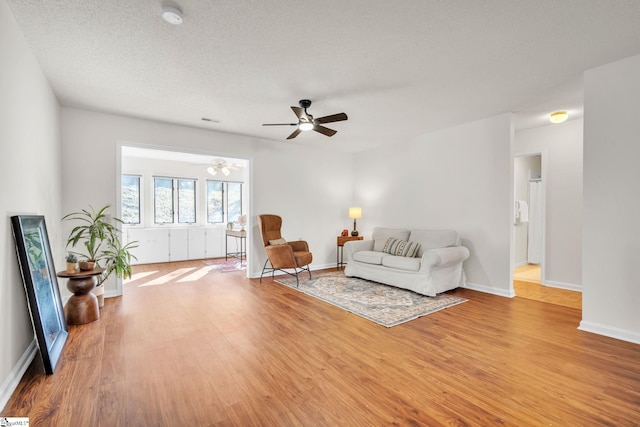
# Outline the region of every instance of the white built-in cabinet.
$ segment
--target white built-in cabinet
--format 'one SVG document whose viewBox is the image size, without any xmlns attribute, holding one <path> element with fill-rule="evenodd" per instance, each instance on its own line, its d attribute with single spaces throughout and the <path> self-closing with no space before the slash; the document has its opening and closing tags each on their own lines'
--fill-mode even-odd
<svg viewBox="0 0 640 427">
<path fill-rule="evenodd" d="M 123 230 L 123 244 L 137 240 L 139 246 L 130 252 L 138 258 L 132 261 L 132 265 L 165 262 L 223 257 L 225 255 L 224 242 L 225 234 L 223 228 L 213 227 L 184 227 L 182 228 L 129 228 Z"/>
</svg>

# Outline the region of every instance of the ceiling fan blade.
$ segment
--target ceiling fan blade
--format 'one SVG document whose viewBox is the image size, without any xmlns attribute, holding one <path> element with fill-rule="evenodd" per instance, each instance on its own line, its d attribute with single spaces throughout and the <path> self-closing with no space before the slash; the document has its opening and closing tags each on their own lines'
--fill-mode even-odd
<svg viewBox="0 0 640 427">
<path fill-rule="evenodd" d="M 262 124 L 262 126 L 296 126 L 299 124 L 297 123 L 282 123 L 278 124 Z"/>
<path fill-rule="evenodd" d="M 318 118 L 314 120 L 315 123 L 320 124 L 335 122 L 347 120 L 348 116 L 344 113 L 337 113 L 339 114 L 335 114 Z"/>
<path fill-rule="evenodd" d="M 291 108 L 296 116 L 300 119 L 304 117 L 305 118 L 307 117 L 305 112 L 303 108 L 294 106 L 291 106 Z"/>
<path fill-rule="evenodd" d="M 329 137 L 330 137 L 337 133 L 337 131 L 336 131 L 320 125 L 317 125 L 312 129 Z"/>
<path fill-rule="evenodd" d="M 302 132 L 298 127 L 292 134 L 287 137 L 287 139 L 292 139 L 294 138 Z"/>
</svg>

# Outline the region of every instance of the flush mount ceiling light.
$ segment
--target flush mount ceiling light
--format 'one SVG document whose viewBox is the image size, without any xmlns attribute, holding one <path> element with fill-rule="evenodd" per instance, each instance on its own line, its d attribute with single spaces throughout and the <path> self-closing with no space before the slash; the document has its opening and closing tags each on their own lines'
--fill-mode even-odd
<svg viewBox="0 0 640 427">
<path fill-rule="evenodd" d="M 174 25 L 178 25 L 182 24 L 183 20 L 182 14 L 181 10 L 175 7 L 169 6 L 164 6 L 162 14 L 163 19 L 169 23 Z"/>
<path fill-rule="evenodd" d="M 549 119 L 550 122 L 555 124 L 564 122 L 568 119 L 568 115 L 567 111 L 557 111 L 552 113 L 551 112 Z"/>
</svg>

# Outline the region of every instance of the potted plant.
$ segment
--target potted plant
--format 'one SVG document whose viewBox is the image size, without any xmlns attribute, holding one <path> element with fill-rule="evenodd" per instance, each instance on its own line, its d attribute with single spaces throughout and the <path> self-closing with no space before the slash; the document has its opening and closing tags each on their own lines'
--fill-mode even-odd
<svg viewBox="0 0 640 427">
<path fill-rule="evenodd" d="M 71 231 L 67 241 L 67 248 L 83 245 L 86 253 L 78 252 L 72 252 L 86 259 L 86 261 L 96 263 L 90 269 L 96 267 L 105 269 L 103 273 L 98 276 L 98 284 L 95 293 L 99 297 L 100 307 L 104 305 L 101 297 L 104 293 L 103 283 L 113 272 L 118 277 L 126 279 L 131 276 L 132 271 L 131 264 L 131 258 L 137 259 L 129 251 L 138 246 L 138 242 L 130 242 L 126 245 L 122 244 L 119 235 L 118 223 L 123 223 L 121 219 L 115 217 L 111 217 L 108 213 L 110 206 L 108 205 L 97 211 L 91 207 L 65 215 L 62 219 L 79 223 Z"/>
<path fill-rule="evenodd" d="M 77 272 L 78 268 L 78 260 L 77 256 L 73 253 L 69 252 L 66 258 L 66 269 L 67 273 L 73 273 Z"/>
</svg>

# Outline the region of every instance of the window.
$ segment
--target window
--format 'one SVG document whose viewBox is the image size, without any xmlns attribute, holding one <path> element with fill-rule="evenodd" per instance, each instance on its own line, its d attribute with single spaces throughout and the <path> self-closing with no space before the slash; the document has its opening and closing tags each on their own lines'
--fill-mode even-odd
<svg viewBox="0 0 640 427">
<path fill-rule="evenodd" d="M 121 180 L 121 212 L 122 210 L 121 218 L 124 224 L 140 224 L 141 218 L 140 176 L 133 175 L 122 175 Z"/>
<path fill-rule="evenodd" d="M 193 179 L 183 179 L 160 177 L 154 177 L 154 222 L 159 224 L 174 223 L 196 223 L 196 181 Z M 177 212 L 174 208 L 177 204 Z M 174 217 L 177 213 L 177 218 Z"/>
<path fill-rule="evenodd" d="M 153 181 L 153 223 L 158 224 L 198 224 L 198 209 L 204 214 L 204 209 L 206 205 L 206 223 L 211 224 L 230 222 L 235 222 L 243 212 L 242 198 L 243 182 L 237 182 L 206 180 L 206 199 L 202 199 L 202 191 L 197 188 L 197 179 L 154 176 Z M 122 220 L 124 224 L 132 225 L 141 224 L 149 220 L 143 221 L 142 192 L 142 176 L 122 174 L 121 179 Z"/>
<path fill-rule="evenodd" d="M 196 223 L 196 184 L 195 180 L 183 179 L 178 179 L 178 223 Z"/>
<path fill-rule="evenodd" d="M 221 223 L 225 222 L 236 221 L 238 216 L 242 214 L 242 183 L 238 182 L 207 181 L 207 223 Z"/>
<path fill-rule="evenodd" d="M 219 181 L 207 181 L 207 223 L 221 223 L 224 221 L 223 198 L 223 182 Z"/>
<path fill-rule="evenodd" d="M 154 223 L 173 223 L 173 217 L 174 207 L 173 202 L 173 178 L 164 178 L 154 177 Z"/>
<path fill-rule="evenodd" d="M 227 185 L 227 222 L 232 221 L 237 221 L 238 217 L 242 214 L 242 183 L 236 182 L 228 182 Z"/>
</svg>

